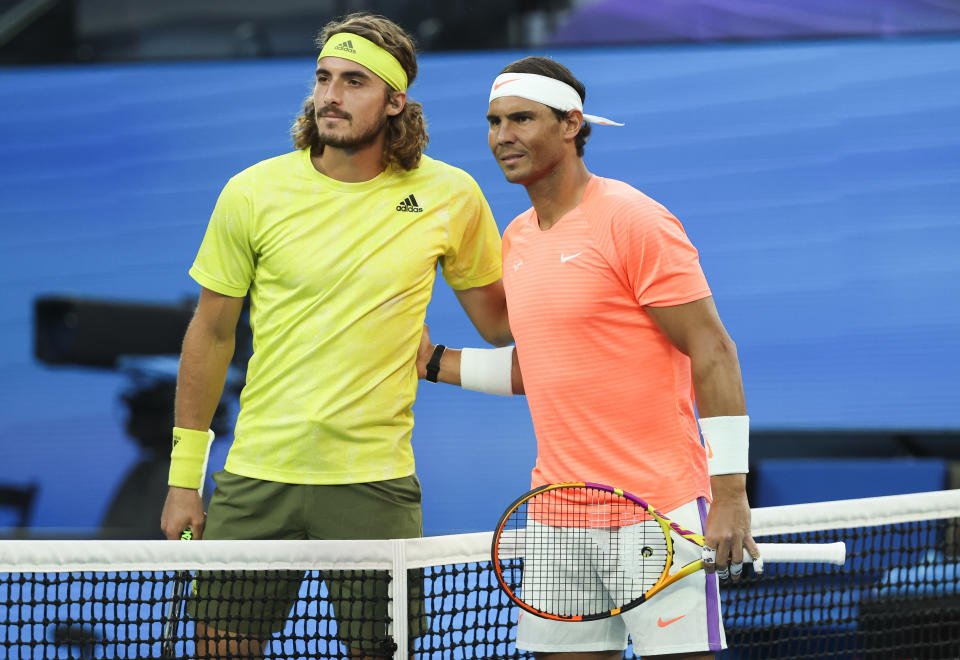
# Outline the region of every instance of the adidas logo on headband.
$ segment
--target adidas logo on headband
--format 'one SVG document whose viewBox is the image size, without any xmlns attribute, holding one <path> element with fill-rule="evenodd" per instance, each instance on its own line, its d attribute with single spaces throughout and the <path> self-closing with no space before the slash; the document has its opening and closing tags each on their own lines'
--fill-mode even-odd
<svg viewBox="0 0 960 660">
<path fill-rule="evenodd" d="M 380 46 L 361 36 L 348 32 L 342 32 L 330 36 L 325 43 L 317 59 L 318 63 L 322 58 L 331 56 L 354 61 L 366 67 L 382 79 L 393 89 L 399 91 L 406 91 L 408 84 L 408 77 L 406 72 L 395 56 Z"/>
</svg>

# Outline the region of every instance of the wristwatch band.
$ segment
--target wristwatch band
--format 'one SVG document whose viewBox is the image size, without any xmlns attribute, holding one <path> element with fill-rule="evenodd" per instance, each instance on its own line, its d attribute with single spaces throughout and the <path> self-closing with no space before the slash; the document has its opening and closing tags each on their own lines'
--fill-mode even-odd
<svg viewBox="0 0 960 660">
<path fill-rule="evenodd" d="M 436 383 L 440 366 L 440 361 L 443 353 L 446 347 L 443 345 L 437 344 L 433 353 L 426 367 L 426 380 Z"/>
</svg>

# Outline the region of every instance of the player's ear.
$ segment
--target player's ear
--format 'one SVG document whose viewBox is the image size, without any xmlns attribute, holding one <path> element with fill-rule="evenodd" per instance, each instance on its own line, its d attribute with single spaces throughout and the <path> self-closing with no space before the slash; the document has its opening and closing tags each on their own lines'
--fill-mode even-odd
<svg viewBox="0 0 960 660">
<path fill-rule="evenodd" d="M 406 101 L 406 92 L 404 91 L 391 90 L 388 95 L 387 104 L 387 115 L 392 116 L 398 115 L 404 109 Z"/>
<path fill-rule="evenodd" d="M 561 121 L 563 136 L 565 140 L 573 141 L 579 133 L 584 121 L 582 112 L 575 110 L 570 110 Z"/>
</svg>

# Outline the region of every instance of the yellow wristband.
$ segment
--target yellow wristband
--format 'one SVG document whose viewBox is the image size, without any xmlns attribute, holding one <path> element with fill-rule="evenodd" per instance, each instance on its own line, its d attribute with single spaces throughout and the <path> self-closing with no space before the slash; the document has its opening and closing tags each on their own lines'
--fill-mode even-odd
<svg viewBox="0 0 960 660">
<path fill-rule="evenodd" d="M 174 427 L 168 485 L 173 486 L 192 489 L 199 489 L 204 481 L 208 452 L 215 434 L 211 431 L 201 431 Z"/>
</svg>

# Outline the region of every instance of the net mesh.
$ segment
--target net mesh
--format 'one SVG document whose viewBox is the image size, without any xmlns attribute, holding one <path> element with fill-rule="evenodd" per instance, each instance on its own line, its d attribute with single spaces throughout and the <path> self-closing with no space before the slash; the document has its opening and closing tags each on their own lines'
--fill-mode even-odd
<svg viewBox="0 0 960 660">
<path fill-rule="evenodd" d="M 0 659 L 77 658 L 243 657 L 244 649 L 214 647 L 263 637 L 263 655 L 273 658 L 349 658 L 352 648 L 368 655 L 404 658 L 533 658 L 514 647 L 518 612 L 497 585 L 489 560 L 490 533 L 400 541 L 366 542 L 98 542 L 0 541 Z M 723 612 L 729 648 L 721 658 L 869 658 L 960 658 L 960 533 L 960 490 L 938 493 L 754 510 L 754 531 L 763 542 L 846 542 L 848 559 L 842 567 L 825 564 L 769 564 L 763 577 L 748 575 L 737 585 L 723 588 Z M 164 656 L 164 630 L 172 612 L 176 626 Z M 184 599 L 175 601 L 177 580 L 184 580 Z"/>
<path fill-rule="evenodd" d="M 844 540 L 847 546 L 847 562 L 841 567 L 805 564 L 768 565 L 764 577 L 746 579 L 742 584 L 727 588 L 723 594 L 724 618 L 730 648 L 738 650 L 734 658 L 807 658 L 936 659 L 960 658 L 960 592 L 958 588 L 957 523 L 955 518 L 771 536 L 764 541 L 817 543 Z"/>
</svg>

